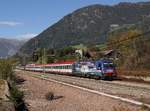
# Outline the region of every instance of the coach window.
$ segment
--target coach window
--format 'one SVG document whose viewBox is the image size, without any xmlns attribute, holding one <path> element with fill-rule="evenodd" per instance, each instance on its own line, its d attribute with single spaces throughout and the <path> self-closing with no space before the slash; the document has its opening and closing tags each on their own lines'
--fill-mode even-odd
<svg viewBox="0 0 150 111">
<path fill-rule="evenodd" d="M 67 68 L 67 66 L 63 66 L 65 67 L 66 70 Z"/>
<path fill-rule="evenodd" d="M 68 69 L 70 69 L 70 65 L 68 65 Z"/>
<path fill-rule="evenodd" d="M 63 66 L 60 66 L 60 69 L 63 69 Z"/>
<path fill-rule="evenodd" d="M 72 69 L 72 65 L 71 64 L 69 68 Z"/>
<path fill-rule="evenodd" d="M 68 65 L 67 64 L 66 69 L 68 69 Z"/>
<path fill-rule="evenodd" d="M 72 69 L 72 65 L 70 65 L 70 69 Z"/>
</svg>

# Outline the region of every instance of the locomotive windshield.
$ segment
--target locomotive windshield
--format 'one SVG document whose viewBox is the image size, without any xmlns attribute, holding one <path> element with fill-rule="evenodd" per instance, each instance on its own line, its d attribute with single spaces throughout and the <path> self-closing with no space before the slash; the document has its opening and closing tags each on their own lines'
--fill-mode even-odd
<svg viewBox="0 0 150 111">
<path fill-rule="evenodd" d="M 95 67 L 93 66 L 88 66 L 89 69 L 93 69 Z"/>
<path fill-rule="evenodd" d="M 104 68 L 114 68 L 114 64 L 112 63 L 104 63 Z"/>
</svg>

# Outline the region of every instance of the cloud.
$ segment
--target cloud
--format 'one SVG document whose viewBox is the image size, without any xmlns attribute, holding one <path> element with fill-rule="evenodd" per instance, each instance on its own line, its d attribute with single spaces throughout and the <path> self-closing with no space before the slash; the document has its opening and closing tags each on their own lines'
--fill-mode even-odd
<svg viewBox="0 0 150 111">
<path fill-rule="evenodd" d="M 12 39 L 23 40 L 28 40 L 38 35 L 39 34 L 33 33 L 27 33 L 25 34 L 13 36 L 1 36 L 0 34 L 0 38 L 8 39 Z"/>
<path fill-rule="evenodd" d="M 14 26 L 20 25 L 24 24 L 20 22 L 8 21 L 0 21 L 0 27 L 1 25 L 10 26 Z"/>
<path fill-rule="evenodd" d="M 28 34 L 18 35 L 14 38 L 21 39 L 29 39 L 34 37 L 38 35 L 39 34 L 33 33 L 26 33 Z"/>
</svg>

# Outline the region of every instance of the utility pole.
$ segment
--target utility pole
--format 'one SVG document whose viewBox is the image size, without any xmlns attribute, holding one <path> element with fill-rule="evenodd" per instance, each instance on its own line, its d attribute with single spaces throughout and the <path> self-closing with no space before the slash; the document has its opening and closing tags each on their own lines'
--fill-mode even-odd
<svg viewBox="0 0 150 111">
<path fill-rule="evenodd" d="M 43 51 L 42 64 L 44 65 L 43 70 L 45 75 L 45 67 L 46 60 L 45 56 L 46 58 L 45 54 L 46 56 L 45 51 L 45 47 Z"/>
<path fill-rule="evenodd" d="M 26 58 L 23 54 L 23 61 L 22 62 L 24 63 L 22 63 L 24 67 L 24 71 L 25 70 L 26 62 Z"/>
</svg>

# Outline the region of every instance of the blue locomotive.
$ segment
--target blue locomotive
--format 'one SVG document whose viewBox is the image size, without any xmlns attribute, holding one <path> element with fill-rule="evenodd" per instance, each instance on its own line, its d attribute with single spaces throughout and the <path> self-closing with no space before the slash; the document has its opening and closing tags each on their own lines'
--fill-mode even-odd
<svg viewBox="0 0 150 111">
<path fill-rule="evenodd" d="M 110 79 L 113 79 L 117 77 L 116 68 L 115 70 L 115 65 L 112 61 L 108 60 L 99 60 L 95 62 L 96 69 L 101 72 L 98 73 L 98 77 L 99 76 L 103 79 L 108 79 L 106 78 Z"/>
<path fill-rule="evenodd" d="M 117 76 L 114 63 L 112 61 L 103 59 L 104 60 L 90 61 L 78 62 L 74 63 L 73 67 L 72 69 L 74 74 L 76 75 L 80 75 L 90 77 L 94 77 L 104 79 L 113 79 L 117 77 Z"/>
</svg>

